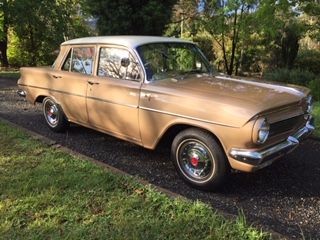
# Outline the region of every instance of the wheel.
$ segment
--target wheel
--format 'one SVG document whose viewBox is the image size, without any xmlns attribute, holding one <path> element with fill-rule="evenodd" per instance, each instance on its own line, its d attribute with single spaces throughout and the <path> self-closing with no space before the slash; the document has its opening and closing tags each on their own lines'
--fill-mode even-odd
<svg viewBox="0 0 320 240">
<path fill-rule="evenodd" d="M 186 182 L 195 187 L 202 190 L 213 190 L 221 186 L 230 171 L 230 168 L 223 150 L 216 140 L 210 133 L 195 128 L 191 128 L 182 131 L 174 138 L 171 149 L 171 157 L 178 172 Z"/>
<path fill-rule="evenodd" d="M 68 126 L 68 122 L 63 112 L 61 107 L 52 99 L 50 97 L 46 97 L 43 101 L 43 113 L 47 124 L 52 131 L 57 132 L 63 132 Z"/>
</svg>

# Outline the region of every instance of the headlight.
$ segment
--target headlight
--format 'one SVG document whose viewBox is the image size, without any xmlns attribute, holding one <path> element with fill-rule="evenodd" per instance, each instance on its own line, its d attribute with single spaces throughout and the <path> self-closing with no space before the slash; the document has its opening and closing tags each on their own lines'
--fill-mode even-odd
<svg viewBox="0 0 320 240">
<path fill-rule="evenodd" d="M 270 130 L 270 126 L 266 119 L 265 118 L 261 118 L 256 121 L 256 122 L 253 129 L 253 136 L 252 134 L 253 142 L 254 142 L 258 144 L 262 144 L 266 142 L 268 138 Z"/>
</svg>

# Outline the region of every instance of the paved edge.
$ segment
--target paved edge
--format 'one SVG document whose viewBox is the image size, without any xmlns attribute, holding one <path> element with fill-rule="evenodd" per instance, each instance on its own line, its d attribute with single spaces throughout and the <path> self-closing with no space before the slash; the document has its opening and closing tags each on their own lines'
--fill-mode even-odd
<svg viewBox="0 0 320 240">
<path fill-rule="evenodd" d="M 51 147 L 59 149 L 66 153 L 76 156 L 84 160 L 92 162 L 97 165 L 103 168 L 112 172 L 112 173 L 127 176 L 133 178 L 140 183 L 145 186 L 149 185 L 153 188 L 171 198 L 171 199 L 180 198 L 187 201 L 193 201 L 181 195 L 164 188 L 155 185 L 145 180 L 144 180 L 137 176 L 132 175 L 126 172 L 109 165 L 105 163 L 92 158 L 66 147 L 59 144 L 55 141 L 33 131 L 32 131 L 1 117 L 0 116 L 0 121 L 24 132 L 31 136 L 33 139 L 38 140 Z M 268 229 L 267 232 L 271 234 L 271 239 L 279 240 L 282 239 L 287 239 L 285 236 L 275 231 Z M 231 214 L 218 210 L 211 208 L 216 212 L 224 217 L 229 220 L 234 220 L 239 216 Z M 250 224 L 254 227 L 255 223 Z"/>
</svg>

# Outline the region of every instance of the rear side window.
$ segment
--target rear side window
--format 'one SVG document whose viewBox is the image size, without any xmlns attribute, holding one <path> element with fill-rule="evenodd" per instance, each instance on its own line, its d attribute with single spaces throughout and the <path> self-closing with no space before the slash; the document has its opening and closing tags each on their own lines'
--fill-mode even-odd
<svg viewBox="0 0 320 240">
<path fill-rule="evenodd" d="M 88 75 L 91 75 L 93 70 L 94 60 L 94 47 L 75 47 L 70 50 L 66 59 L 62 67 L 62 70 L 65 71 L 76 72 Z"/>
</svg>

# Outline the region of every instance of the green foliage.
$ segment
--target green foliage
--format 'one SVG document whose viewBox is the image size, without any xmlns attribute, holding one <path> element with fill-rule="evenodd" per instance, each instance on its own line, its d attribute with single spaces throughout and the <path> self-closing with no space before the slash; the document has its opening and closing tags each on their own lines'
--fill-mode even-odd
<svg viewBox="0 0 320 240">
<path fill-rule="evenodd" d="M 176 0 L 166 0 L 162 1 L 150 0 L 141 0 L 137 1 L 125 0 L 120 0 L 116 1 L 112 0 L 87 0 L 88 9 L 94 16 L 98 18 L 98 25 L 99 33 L 103 35 L 162 35 L 165 25 L 170 21 L 171 9 Z"/>
<path fill-rule="evenodd" d="M 318 101 L 319 102 L 315 102 L 313 106 L 313 116 L 315 120 L 315 124 L 316 128 L 315 131 L 315 135 L 318 137 L 320 137 L 320 102 Z M 319 101 L 320 99 L 320 98 L 318 99 Z"/>
<path fill-rule="evenodd" d="M 0 71 L 0 78 L 3 78 L 17 80 L 20 76 L 20 72 L 17 70 L 12 69 L 8 71 Z"/>
<path fill-rule="evenodd" d="M 289 69 L 293 68 L 294 62 L 297 56 L 299 48 L 299 41 L 302 37 L 304 30 L 302 26 L 298 21 L 294 20 L 289 22 L 288 22 L 284 28 L 283 31 L 280 42 L 281 50 L 281 54 L 280 63 L 278 63 L 278 66 L 285 67 Z"/>
<path fill-rule="evenodd" d="M 0 2 L 0 61 L 1 67 L 8 67 L 9 65 L 7 57 L 7 51 L 8 39 L 7 34 L 8 36 L 9 22 L 10 10 L 11 2 L 6 1 L 8 0 L 2 0 L 4 1 Z"/>
<path fill-rule="evenodd" d="M 305 49 L 301 50 L 300 50 L 295 63 L 295 66 L 298 68 L 312 72 L 315 74 L 320 75 L 320 51 Z"/>
<path fill-rule="evenodd" d="M 209 61 L 212 62 L 214 61 L 215 57 L 212 44 L 212 39 L 210 36 L 203 34 L 197 34 L 197 35 L 193 37 L 192 41 L 196 42 L 200 48 L 202 50 Z"/>
<path fill-rule="evenodd" d="M 7 1 L 4 1 L 0 3 L 0 41 L 1 41 L 6 37 L 6 33 L 4 28 L 5 26 L 4 27 L 5 22 L 4 24 L 5 19 L 7 12 L 6 14 L 7 8 Z"/>
<path fill-rule="evenodd" d="M 201 1 L 178 0 L 174 6 L 172 10 L 172 16 L 171 21 L 166 28 L 165 35 L 170 36 L 178 37 L 187 39 L 191 39 L 198 35 L 199 29 L 203 28 L 200 22 L 200 13 L 199 9 Z"/>
<path fill-rule="evenodd" d="M 311 80 L 312 81 L 308 82 L 307 87 L 310 88 L 311 92 L 313 96 L 314 100 L 319 101 L 320 101 L 320 76 L 316 77 L 318 78 Z"/>
<path fill-rule="evenodd" d="M 263 233 L 249 226 L 242 215 L 232 222 L 223 218 L 207 205 L 198 201 L 194 202 L 178 199 L 172 199 L 158 192 L 150 187 L 143 186 L 131 178 L 113 174 L 90 162 L 52 148 L 33 140 L 28 136 L 0 122 L 0 222 L 0 233 L 2 239 L 81 239 L 85 237 L 89 239 L 270 239 L 269 235 Z"/>
<path fill-rule="evenodd" d="M 307 1 L 299 0 L 284 0 L 280 1 L 266 0 L 237 0 L 219 1 L 215 0 L 205 1 L 180 0 L 173 10 L 173 17 L 172 22 L 167 29 L 166 34 L 172 36 L 180 36 L 190 39 L 195 39 L 204 35 L 210 36 L 211 40 L 211 48 L 215 52 L 210 55 L 215 57 L 214 62 L 218 65 L 218 69 L 221 69 L 229 74 L 238 74 L 252 72 L 261 72 L 268 68 L 287 68 L 292 69 L 299 50 L 299 42 L 310 30 L 308 24 L 300 17 L 312 12 L 306 10 Z M 319 19 L 314 12 L 311 19 Z"/>
<path fill-rule="evenodd" d="M 244 0 L 237 0 L 219 1 L 215 0 L 195 2 L 191 0 L 180 0 L 173 10 L 173 23 L 168 26 L 166 34 L 176 36 L 180 33 L 180 36 L 191 39 L 196 39 L 200 35 L 205 35 L 210 36 L 212 48 L 215 52 L 209 55 L 216 57 L 216 63 L 223 66 L 223 70 L 229 74 L 237 74 L 242 72 L 255 71 L 262 71 L 264 67 L 263 64 L 267 64 L 273 67 L 281 67 L 292 68 L 299 48 L 299 42 L 306 30 L 303 23 L 297 20 L 297 15 L 294 9 L 298 1 Z M 221 66 L 217 67 L 221 70 Z"/>
<path fill-rule="evenodd" d="M 217 43 L 218 48 L 215 48 L 222 53 L 216 55 L 220 55 L 224 65 L 224 70 L 230 75 L 237 71 L 237 67 L 241 58 L 242 51 L 245 47 L 245 43 L 250 35 L 251 28 L 249 27 L 252 20 L 250 12 L 256 7 L 256 3 L 250 0 L 236 1 L 237 0 L 221 1 L 210 0 L 212 1 L 206 1 L 203 6 L 203 15 L 201 19 L 202 21 L 203 29 L 211 35 L 213 40 Z"/>
<path fill-rule="evenodd" d="M 296 57 L 299 49 L 299 41 L 304 35 L 307 30 L 303 22 L 298 19 L 298 15 L 296 8 L 298 2 L 286 0 L 281 1 L 261 0 L 260 5 L 256 12 L 256 21 L 258 21 L 257 30 L 264 40 L 262 43 L 265 44 L 265 50 L 264 55 L 268 55 L 270 56 L 265 62 L 272 68 L 293 68 Z"/>
<path fill-rule="evenodd" d="M 313 38 L 317 39 L 317 41 L 320 41 L 320 4 L 319 0 L 300 0 L 300 8 L 307 16 L 309 21 L 306 21 L 305 23 L 308 29 L 308 34 Z"/>
<path fill-rule="evenodd" d="M 10 32 L 9 38 L 10 40 L 10 44 L 8 50 L 8 59 L 10 63 L 11 66 L 19 67 L 33 65 L 30 61 L 31 58 L 30 54 L 28 50 L 20 39 L 16 34 L 15 32 L 11 31 Z M 45 52 L 45 55 L 41 58 L 42 57 L 37 57 L 37 65 L 49 65 L 53 63 L 55 55 L 53 54 L 53 50 L 50 51 L 52 52 Z"/>
<path fill-rule="evenodd" d="M 212 0 L 205 1 L 183 0 L 167 0 L 163 1 L 149 0 L 141 0 L 137 1 L 123 0 L 116 1 L 110 0 L 35 0 L 31 1 L 25 0 L 14 1 L 4 0 L 0 2 L 0 61 L 3 67 L 7 65 L 7 45 L 9 44 L 8 55 L 12 65 L 20 66 L 25 65 L 44 65 L 51 64 L 55 56 L 54 51 L 58 50 L 60 44 L 63 40 L 94 34 L 87 26 L 86 19 L 92 15 L 98 18 L 99 34 L 114 35 L 120 34 L 129 35 L 161 35 L 167 23 L 165 34 L 169 36 L 181 37 L 197 41 L 211 61 L 217 63 L 219 69 L 230 74 L 245 74 L 252 71 L 258 71 L 262 72 L 267 68 L 300 68 L 319 74 L 319 60 L 312 59 L 313 64 L 306 64 L 305 57 L 301 50 L 296 61 L 300 41 L 305 35 L 315 40 L 320 40 L 320 5 L 318 0 L 283 0 L 279 1 L 269 0 L 228 0 L 224 1 Z M 24 14 L 27 10 L 28 14 Z"/>
<path fill-rule="evenodd" d="M 312 96 L 313 96 L 314 100 L 319 101 L 320 99 L 320 76 L 313 73 L 307 70 L 295 69 L 290 70 L 285 68 L 280 68 L 282 69 L 277 69 L 265 73 L 264 78 L 271 81 L 284 82 L 284 83 L 301 85 L 306 86 L 310 88 Z"/>
<path fill-rule="evenodd" d="M 61 0 L 55 1 L 45 0 L 47 1 L 40 0 L 35 1 L 16 1 L 14 4 L 14 12 L 16 17 L 14 17 L 12 26 L 18 40 L 17 46 L 21 49 L 19 56 L 24 57 L 28 60 L 27 65 L 45 64 L 52 63 L 52 53 L 59 48 L 60 43 L 64 41 L 64 39 L 69 37 L 73 38 L 76 35 L 74 30 L 80 27 L 76 25 L 81 24 L 72 16 L 76 16 L 78 8 L 78 1 L 69 1 Z M 26 9 L 29 9 L 29 14 L 19 14 Z"/>
<path fill-rule="evenodd" d="M 280 68 L 265 73 L 264 78 L 268 80 L 293 84 L 303 85 L 305 86 L 310 82 L 316 78 L 316 75 L 311 72 L 298 69 L 294 69 L 290 70 L 286 68 Z"/>
<path fill-rule="evenodd" d="M 88 35 L 89 30 L 85 23 L 83 14 L 80 10 L 80 4 L 82 0 L 58 0 L 54 1 L 46 0 L 35 0 L 31 1 L 23 0 L 18 1 L 4 1 L 7 3 L 6 11 L 0 9 L 0 24 L 5 16 L 7 25 L 6 31 L 2 31 L 2 35 L 4 34 L 9 40 L 9 45 L 8 54 L 11 61 L 11 65 L 19 66 L 24 65 L 43 65 L 52 64 L 54 57 L 53 52 L 59 49 L 59 46 L 65 39 Z M 7 52 L 7 42 L 0 42 L 0 50 L 3 54 L 2 46 Z M 5 28 L 0 26 L 0 31 Z"/>
</svg>

